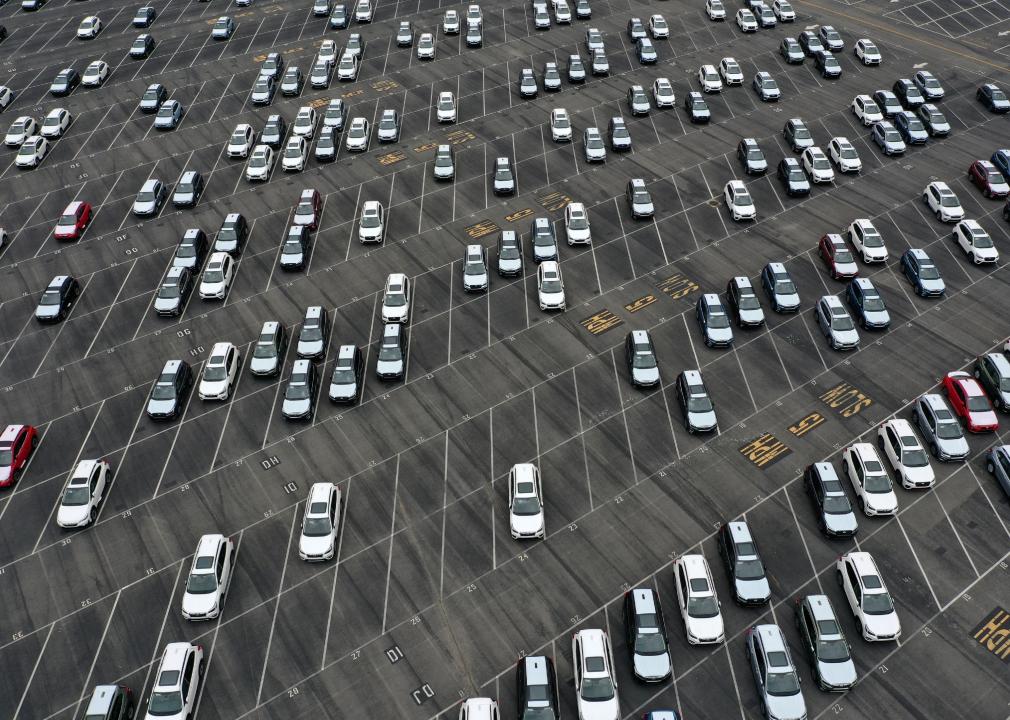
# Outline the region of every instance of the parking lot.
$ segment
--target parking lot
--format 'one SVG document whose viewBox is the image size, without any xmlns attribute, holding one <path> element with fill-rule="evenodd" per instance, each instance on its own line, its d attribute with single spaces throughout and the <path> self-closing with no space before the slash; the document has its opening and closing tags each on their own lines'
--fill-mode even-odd
<svg viewBox="0 0 1010 720">
<path fill-rule="evenodd" d="M 973 436 L 967 463 L 934 463 L 938 485 L 928 492 L 898 490 L 899 514 L 886 520 L 862 517 L 856 541 L 828 541 L 819 531 L 801 479 L 805 465 L 838 456 L 854 440 L 875 441 L 876 427 L 983 353 L 1003 349 L 1010 315 L 1006 267 L 971 265 L 919 199 L 927 182 L 944 179 L 1005 254 L 1010 248 L 1002 201 L 986 199 L 964 176 L 970 162 L 1008 144 L 1010 116 L 990 114 L 974 97 L 979 83 L 1009 84 L 1007 3 L 796 3 L 797 22 L 743 36 L 734 22 L 711 23 L 698 0 L 592 0 L 593 19 L 535 31 L 528 5 L 483 0 L 484 46 L 475 50 L 439 29 L 445 6 L 430 0 L 379 1 L 373 23 L 332 31 L 307 2 L 154 0 L 156 50 L 145 60 L 130 59 L 132 4 L 51 0 L 37 13 L 1 6 L 0 81 L 17 92 L 3 122 L 65 106 L 75 121 L 37 170 L 14 167 L 15 150 L 0 147 L 0 224 L 10 240 L 0 251 L 0 401 L 3 423 L 31 422 L 43 437 L 24 477 L 0 496 L 0 717 L 53 720 L 79 717 L 95 683 L 122 683 L 145 699 L 165 643 L 184 639 L 202 644 L 209 660 L 198 718 L 454 717 L 461 697 L 489 695 L 515 716 L 515 662 L 525 654 L 551 654 L 557 665 L 563 716 L 576 717 L 570 635 L 584 626 L 608 628 L 614 645 L 623 718 L 674 707 L 686 718 L 761 717 L 742 637 L 754 623 L 777 622 L 794 648 L 810 718 L 1010 718 L 1007 661 L 973 637 L 978 625 L 1009 604 L 1010 506 L 982 456 L 1010 432 Z M 223 150 L 234 125 L 324 105 L 335 96 L 373 123 L 387 107 L 402 113 L 401 141 L 350 154 L 252 186 Z M 844 292 L 816 254 L 817 240 L 871 217 L 892 251 L 886 266 L 859 266 L 883 294 L 893 322 L 886 332 L 861 331 L 862 349 L 844 354 L 829 349 L 810 310 L 819 296 Z M 574 200 L 587 205 L 593 245 L 560 248 L 568 311 L 542 313 L 531 254 L 520 279 L 492 276 L 489 292 L 469 295 L 461 287 L 461 257 L 468 242 L 494 249 L 500 229 L 516 229 L 528 247 L 530 220 L 547 215 L 563 238 L 563 208 Z M 253 377 L 246 363 L 263 321 L 280 320 L 296 335 L 307 305 L 329 307 L 334 325 L 320 368 L 324 394 L 307 424 L 284 420 L 279 403 L 291 363 L 277 380 Z M 198 226 L 211 236 L 229 211 L 243 213 L 252 229 L 225 302 L 191 299 L 177 321 L 156 316 L 153 298 L 184 230 Z M 854 95 L 890 86 L 923 67 L 942 82 L 952 133 L 896 158 L 884 157 L 848 107 Z M 768 261 L 784 261 L 804 300 L 800 314 L 767 314 L 767 327 L 738 331 L 732 350 L 705 347 L 693 309 L 701 292 L 721 292 L 735 274 L 756 278 Z M 795 200 L 773 175 L 745 177 L 735 153 L 739 137 L 757 137 L 772 167 L 791 153 L 780 130 L 791 117 L 802 117 L 821 146 L 840 134 L 855 144 L 865 168 Z M 226 403 L 189 401 L 180 420 L 156 425 L 143 414 L 147 397 L 166 359 L 183 358 L 199 370 L 215 341 L 236 343 L 244 361 L 236 390 Z M 343 44 L 352 31 L 367 41 L 358 80 L 253 107 L 248 95 L 267 51 L 277 50 L 306 73 L 323 38 Z M 819 692 L 793 625 L 794 599 L 823 591 L 839 611 L 862 680 L 844 695 Z M 898 644 L 862 641 L 834 575 L 836 557 L 856 548 L 873 553 L 894 599 L 904 632 Z M 673 680 L 649 687 L 632 679 L 620 608 L 625 589 L 655 586 L 666 610 L 674 669 Z M 197 538 L 213 531 L 231 536 L 238 548 L 237 571 L 222 618 L 202 626 L 181 619 L 179 605 Z M 688 646 L 677 612 L 672 560 L 685 552 L 704 552 L 722 596 L 727 642 L 712 648 Z M 743 516 L 757 535 L 773 590 L 771 605 L 751 610 L 733 605 L 713 536 L 719 524 Z M 374 374 L 383 282 L 390 272 L 406 272 L 414 282 L 405 378 L 384 384 Z M 319 480 L 340 483 L 345 505 L 337 560 L 319 565 L 300 561 L 296 545 L 307 490 Z M 69 534 L 53 521 L 61 489 L 78 459 L 108 458 L 116 475 L 95 527 Z M 586 27 L 604 32 L 611 74 L 525 101 L 516 90 L 520 71 L 583 52 Z M 747 84 L 706 97 L 714 119 L 692 126 L 681 104 L 701 64 L 737 58 L 747 78 L 767 69 L 783 89 L 780 103 L 762 104 Z M 519 462 L 537 462 L 544 481 L 547 538 L 534 542 L 511 539 L 506 475 Z M 777 49 L 782 37 L 832 23 L 846 40 L 840 80 L 823 80 L 810 62 L 786 66 Z M 309 267 L 295 274 L 278 269 L 280 244 L 301 190 L 312 186 L 325 200 Z M 208 187 L 194 210 L 165 209 L 141 223 L 130 211 L 137 192 L 148 177 L 173 185 L 184 169 L 200 169 Z M 687 368 L 700 368 L 717 406 L 719 433 L 699 436 L 685 431 L 673 382 Z M 336 406 L 324 397 L 338 345 L 362 347 L 367 377 L 358 406 Z M 662 388 L 642 392 L 630 386 L 622 343 L 629 329 L 650 329 L 664 376 Z M 595 166 L 584 162 L 580 130 L 624 114 L 635 148 Z M 75 275 L 84 291 L 66 321 L 45 327 L 31 315 L 51 277 Z M 917 297 L 897 262 L 906 247 L 925 247 L 947 283 L 944 299 Z M 627 20 L 656 12 L 672 25 L 655 67 L 640 65 L 625 31 Z M 50 98 L 48 85 L 59 70 L 101 58 L 114 69 L 105 86 Z M 151 82 L 161 82 L 186 109 L 179 129 L 159 133 L 136 103 Z M 670 77 L 678 106 L 632 118 L 625 101 L 627 86 Z M 51 228 L 71 200 L 88 200 L 96 215 L 79 243 L 57 242 Z M 357 218 L 366 200 L 380 200 L 388 212 L 385 243 L 370 247 L 357 242 Z M 744 178 L 758 208 L 757 223 L 734 223 L 721 198 L 724 183 Z M 403 19 L 437 35 L 437 58 L 425 63 L 393 39 Z M 657 211 L 649 221 L 632 219 L 623 190 L 635 176 L 646 179 Z M 495 197 L 489 173 L 499 155 L 513 159 L 518 187 L 513 197 Z M 576 128 L 575 143 L 553 144 L 547 120 L 553 107 L 566 107 Z M 454 145 L 457 177 L 448 184 L 432 179 L 431 164 L 439 143 Z M 885 56 L 881 67 L 863 67 L 850 51 L 858 37 L 872 37 Z M 432 103 L 444 89 L 456 93 L 459 122 L 440 126 Z M 98 39 L 80 43 L 73 30 L 91 12 L 106 24 Z M 227 43 L 210 40 L 211 24 L 227 12 L 238 24 Z"/>
</svg>

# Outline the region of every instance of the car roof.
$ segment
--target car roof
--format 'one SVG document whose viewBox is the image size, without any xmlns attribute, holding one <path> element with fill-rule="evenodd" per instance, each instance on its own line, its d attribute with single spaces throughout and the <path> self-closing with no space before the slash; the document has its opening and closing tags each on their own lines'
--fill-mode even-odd
<svg viewBox="0 0 1010 720">
<path fill-rule="evenodd" d="M 776 273 L 784 274 L 786 273 L 786 269 L 783 263 L 779 262 L 770 262 L 766 266 L 771 272 Z"/>
<path fill-rule="evenodd" d="M 717 293 L 705 293 L 703 296 L 705 303 L 711 308 L 717 308 L 721 309 L 721 301 Z"/>
<path fill-rule="evenodd" d="M 215 555 L 219 546 L 226 538 L 221 534 L 208 534 L 202 536 L 199 540 L 195 554 L 197 557 L 204 556 Z"/>
<path fill-rule="evenodd" d="M 844 309 L 842 305 L 841 300 L 835 295 L 825 295 L 821 297 L 821 302 L 823 303 L 832 309 Z"/>
<path fill-rule="evenodd" d="M 682 372 L 685 380 L 689 385 L 705 385 L 699 370 L 689 369 Z"/>
<path fill-rule="evenodd" d="M 387 286 L 397 285 L 401 286 L 405 284 L 407 280 L 407 276 L 403 273 L 390 273 L 387 279 Z"/>
<path fill-rule="evenodd" d="M 182 670 L 187 655 L 193 647 L 190 642 L 174 642 L 166 645 L 162 660 L 160 667 L 160 671 L 171 670 Z M 176 685 L 181 684 L 182 680 L 181 674 L 177 679 Z M 160 678 L 161 672 L 158 673 Z"/>
<path fill-rule="evenodd" d="M 632 598 L 636 614 L 656 614 L 658 610 L 654 591 L 650 588 L 634 588 L 628 592 Z"/>
<path fill-rule="evenodd" d="M 651 339 L 647 330 L 632 330 L 629 334 L 631 337 L 633 342 L 637 344 L 651 344 Z"/>
<path fill-rule="evenodd" d="M 968 373 L 955 371 L 955 372 L 948 373 L 947 377 L 960 384 L 967 396 L 984 396 L 985 394 L 977 380 Z"/>
<path fill-rule="evenodd" d="M 910 436 L 916 439 L 917 444 L 918 440 L 913 431 L 910 422 L 903 418 L 891 418 L 884 423 L 884 425 L 888 425 L 901 435 Z"/>
<path fill-rule="evenodd" d="M 812 467 L 816 470 L 817 474 L 822 481 L 839 480 L 837 473 L 833 465 L 829 462 L 819 462 L 813 463 Z"/>
<path fill-rule="evenodd" d="M 383 335 L 384 340 L 399 336 L 401 331 L 401 323 L 388 323 L 384 326 Z"/>
<path fill-rule="evenodd" d="M 330 493 L 335 486 L 333 482 L 316 482 L 310 488 L 307 504 L 315 502 L 328 502 L 330 497 Z"/>
<path fill-rule="evenodd" d="M 679 559 L 682 565 L 685 569 L 689 578 L 695 577 L 703 577 L 708 579 L 709 573 L 708 565 L 703 555 L 699 554 L 685 554 Z M 709 582 L 709 592 L 714 593 L 714 587 Z"/>
<path fill-rule="evenodd" d="M 726 523 L 728 532 L 734 543 L 738 543 L 753 542 L 753 538 L 749 528 L 745 521 L 734 521 Z"/>
<path fill-rule="evenodd" d="M 868 278 L 855 278 L 853 282 L 858 287 L 862 290 L 867 291 L 876 290 L 872 283 Z"/>
<path fill-rule="evenodd" d="M 21 430 L 25 426 L 21 424 L 11 424 L 13 425 L 8 425 L 0 436 L 0 442 L 10 443 L 13 442 L 16 437 Z"/>
<path fill-rule="evenodd" d="M 810 610 L 815 621 L 830 620 L 835 620 L 837 624 L 837 618 L 827 596 L 818 594 L 819 595 L 809 595 L 803 600 Z"/>
<path fill-rule="evenodd" d="M 217 355 L 225 355 L 234 345 L 229 342 L 217 342 L 212 347 L 209 358 L 212 358 Z"/>
<path fill-rule="evenodd" d="M 184 272 L 188 272 L 188 268 L 180 266 L 172 266 L 166 274 L 166 279 L 172 279 L 174 280 L 180 277 Z"/>
<path fill-rule="evenodd" d="M 308 319 L 317 319 L 321 317 L 323 313 L 323 307 L 316 305 L 306 307 L 305 318 Z"/>
<path fill-rule="evenodd" d="M 48 287 L 51 288 L 56 287 L 60 287 L 68 281 L 69 276 L 65 275 L 56 275 L 51 281 Z"/>
<path fill-rule="evenodd" d="M 95 687 L 85 713 L 86 717 L 96 716 L 104 717 L 115 698 L 119 687 L 115 685 L 99 685 Z"/>
<path fill-rule="evenodd" d="M 548 659 L 543 656 L 526 656 L 523 660 L 525 668 L 526 683 L 532 685 L 547 685 L 549 681 L 547 669 Z"/>
<path fill-rule="evenodd" d="M 292 370 L 292 376 L 296 373 L 308 373 L 311 367 L 311 362 L 307 359 L 301 358 L 303 359 L 296 359 L 293 365 Z"/>
<path fill-rule="evenodd" d="M 853 551 L 842 556 L 852 562 L 856 570 L 858 575 L 875 575 L 879 577 L 880 574 L 871 554 L 864 551 Z"/>
<path fill-rule="evenodd" d="M 924 249 L 918 248 L 909 248 L 906 252 L 911 256 L 919 260 L 929 260 L 929 256 L 927 254 Z"/>
<path fill-rule="evenodd" d="M 605 639 L 606 635 L 602 629 L 592 628 L 585 628 L 578 631 L 576 635 L 581 642 L 582 648 L 583 662 L 587 656 L 600 656 L 605 655 Z"/>
</svg>

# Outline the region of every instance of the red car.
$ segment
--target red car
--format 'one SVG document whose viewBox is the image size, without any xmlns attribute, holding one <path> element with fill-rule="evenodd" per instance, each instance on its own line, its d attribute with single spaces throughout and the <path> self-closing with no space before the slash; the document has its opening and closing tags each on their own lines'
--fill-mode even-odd
<svg viewBox="0 0 1010 720">
<path fill-rule="evenodd" d="M 827 265 L 833 279 L 850 278 L 858 276 L 858 267 L 852 254 L 839 234 L 832 233 L 822 236 L 819 245 L 819 253 Z"/>
<path fill-rule="evenodd" d="M 74 240 L 79 238 L 90 221 L 93 209 L 89 203 L 81 201 L 74 201 L 69 204 L 58 221 L 54 231 L 55 238 L 60 239 Z"/>
<path fill-rule="evenodd" d="M 960 371 L 947 373 L 944 379 L 944 388 L 954 412 L 965 420 L 968 430 L 975 433 L 993 431 L 998 430 L 998 419 L 988 397 L 976 379 L 966 372 Z"/>
<path fill-rule="evenodd" d="M 988 198 L 1004 198 L 1010 194 L 1010 185 L 1007 180 L 990 160 L 975 160 L 969 168 L 968 176 L 971 181 L 982 190 L 984 196 Z"/>
<path fill-rule="evenodd" d="M 322 209 L 322 201 L 319 193 L 314 189 L 306 189 L 301 192 L 298 204 L 295 209 L 292 224 L 297 225 L 303 225 L 312 230 L 316 229 Z"/>
<path fill-rule="evenodd" d="M 14 484 L 18 474 L 24 469 L 38 441 L 37 430 L 31 425 L 8 425 L 0 436 L 0 487 L 8 487 Z"/>
</svg>

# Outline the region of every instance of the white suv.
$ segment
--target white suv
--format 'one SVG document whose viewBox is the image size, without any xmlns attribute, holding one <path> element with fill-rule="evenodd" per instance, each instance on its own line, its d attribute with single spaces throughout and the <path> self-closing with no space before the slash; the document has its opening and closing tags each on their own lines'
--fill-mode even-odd
<svg viewBox="0 0 1010 720">
<path fill-rule="evenodd" d="M 952 234 L 952 238 L 967 256 L 971 259 L 974 264 L 984 264 L 997 263 L 999 259 L 999 254 L 989 234 L 978 222 L 972 219 L 966 219 L 957 224 Z"/>
<path fill-rule="evenodd" d="M 384 212 L 383 207 L 379 201 L 370 200 L 363 203 L 359 224 L 358 234 L 360 243 L 381 243 L 384 238 Z"/>
<path fill-rule="evenodd" d="M 836 565 L 837 578 L 854 615 L 860 632 L 866 641 L 889 641 L 898 639 L 901 634 L 901 626 L 891 598 L 874 561 L 870 553 L 853 551 L 838 558 Z"/>
<path fill-rule="evenodd" d="M 732 216 L 733 220 L 738 221 L 749 219 L 753 220 L 756 216 L 756 208 L 752 197 L 749 193 L 745 184 L 739 180 L 732 180 L 726 183 L 724 190 L 724 195 L 726 204 Z"/>
<path fill-rule="evenodd" d="M 584 204 L 580 202 L 571 202 L 565 207 L 564 220 L 567 240 L 569 245 L 584 244 L 591 244 L 591 231 L 588 213 Z"/>
<path fill-rule="evenodd" d="M 717 93 L 722 91 L 723 85 L 721 77 L 714 66 L 710 64 L 706 64 L 701 66 L 698 72 L 698 81 L 702 90 L 707 93 Z"/>
<path fill-rule="evenodd" d="M 198 390 L 200 400 L 228 400 L 233 385 L 238 375 L 239 367 L 239 354 L 235 345 L 229 342 L 220 342 L 213 346 L 208 360 L 204 367 Z"/>
<path fill-rule="evenodd" d="M 105 497 L 108 483 L 111 474 L 109 462 L 103 460 L 84 460 L 79 462 L 67 483 L 57 511 L 57 524 L 64 529 L 84 527 L 94 522 L 98 513 L 98 507 Z"/>
<path fill-rule="evenodd" d="M 233 574 L 235 547 L 232 540 L 220 534 L 209 534 L 201 537 L 198 543 L 182 600 L 182 616 L 188 620 L 208 620 L 218 617 L 223 607 Z"/>
<path fill-rule="evenodd" d="M 341 492 L 333 482 L 318 482 L 311 486 L 304 511 L 299 542 L 299 557 L 306 561 L 326 561 L 334 557 L 339 529 L 341 501 Z"/>
<path fill-rule="evenodd" d="M 579 631 L 572 636 L 572 657 L 578 712 L 580 720 L 619 720 L 621 716 L 617 692 L 617 684 L 612 650 L 609 638 L 603 629 L 586 629 Z"/>
<path fill-rule="evenodd" d="M 563 108 L 556 108 L 551 111 L 550 119 L 550 123 L 552 138 L 554 142 L 563 142 L 572 140 L 572 125 L 567 111 Z"/>
<path fill-rule="evenodd" d="M 861 94 L 855 97 L 851 105 L 852 112 L 856 117 L 860 119 L 863 125 L 868 127 L 876 123 L 884 120 L 884 116 L 881 110 L 874 100 L 869 95 Z"/>
<path fill-rule="evenodd" d="M 843 471 L 849 479 L 860 507 L 867 516 L 892 515 L 897 512 L 897 498 L 893 490 L 891 481 L 873 445 L 869 443 L 856 443 L 843 450 Z"/>
<path fill-rule="evenodd" d="M 400 273 L 392 273 L 388 276 L 383 295 L 381 314 L 381 318 L 384 323 L 405 323 L 409 321 L 410 307 L 410 281 L 407 275 Z"/>
<path fill-rule="evenodd" d="M 256 142 L 256 132 L 249 124 L 244 123 L 237 125 L 227 145 L 227 155 L 231 158 L 246 158 Z"/>
<path fill-rule="evenodd" d="M 529 538 L 543 538 L 545 534 L 544 510 L 541 479 L 537 467 L 530 463 L 521 463 L 513 466 L 509 474 L 509 519 L 511 535 L 514 539 Z"/>
<path fill-rule="evenodd" d="M 888 251 L 879 232 L 869 219 L 861 218 L 853 221 L 848 228 L 848 236 L 856 251 L 860 253 L 865 263 L 879 263 L 886 262 L 888 255 Z"/>
<path fill-rule="evenodd" d="M 677 559 L 673 570 L 679 608 L 684 624 L 688 642 L 692 644 L 710 644 L 722 642 L 726 636 L 719 602 L 708 564 L 703 555 L 697 554 L 687 554 Z"/>
<path fill-rule="evenodd" d="M 742 70 L 736 60 L 732 57 L 725 57 L 720 61 L 719 68 L 719 73 L 723 81 L 727 85 L 742 85 L 744 81 L 744 75 Z"/>
<path fill-rule="evenodd" d="M 176 642 L 167 644 L 156 674 L 153 687 L 149 698 L 145 720 L 182 720 L 192 717 L 203 677 L 204 665 L 204 652 L 202 646 L 192 644 L 188 642 Z"/>
<path fill-rule="evenodd" d="M 827 157 L 819 147 L 811 146 L 804 150 L 802 156 L 802 164 L 808 176 L 812 182 L 816 184 L 833 182 L 835 177 L 833 168 Z"/>
<path fill-rule="evenodd" d="M 878 430 L 878 442 L 902 486 L 907 490 L 929 488 L 935 484 L 935 474 L 929 462 L 927 454 L 907 419 L 893 418 L 882 423 Z"/>
<path fill-rule="evenodd" d="M 964 218 L 964 211 L 957 197 L 945 182 L 935 181 L 929 183 L 924 190 L 922 196 L 923 201 L 941 222 L 958 222 Z"/>
</svg>

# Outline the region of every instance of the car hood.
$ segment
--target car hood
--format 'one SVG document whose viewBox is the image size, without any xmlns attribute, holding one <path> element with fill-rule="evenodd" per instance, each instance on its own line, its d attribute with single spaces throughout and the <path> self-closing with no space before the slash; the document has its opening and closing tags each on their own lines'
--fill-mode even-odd
<svg viewBox="0 0 1010 720">
<path fill-rule="evenodd" d="M 333 536 L 329 535 L 314 537 L 309 537 L 302 535 L 299 540 L 299 553 L 303 556 L 319 557 L 333 552 Z"/>
<path fill-rule="evenodd" d="M 829 531 L 835 533 L 848 534 L 856 532 L 858 525 L 856 516 L 852 511 L 844 514 L 823 514 L 825 526 Z"/>
<path fill-rule="evenodd" d="M 570 240 L 585 241 L 591 239 L 591 232 L 590 228 L 580 229 L 569 229 L 565 232 Z"/>
<path fill-rule="evenodd" d="M 733 339 L 733 333 L 731 328 L 713 328 L 709 327 L 707 330 L 707 334 L 712 341 L 717 342 L 731 342 Z"/>
<path fill-rule="evenodd" d="M 199 388 L 200 395 L 218 395 L 224 392 L 228 384 L 226 380 L 215 381 L 201 380 Z"/>
<path fill-rule="evenodd" d="M 721 615 L 710 618 L 700 618 L 688 617 L 688 623 L 691 634 L 698 639 L 704 641 L 711 641 L 724 635 L 724 624 Z"/>
<path fill-rule="evenodd" d="M 273 373 L 278 367 L 278 362 L 277 358 L 256 358 L 254 357 L 250 359 L 250 370 L 255 374 Z"/>
<path fill-rule="evenodd" d="M 542 513 L 535 515 L 518 515 L 510 513 L 510 519 L 512 527 L 519 533 L 525 535 L 530 535 L 538 533 L 543 530 L 544 525 Z"/>
<path fill-rule="evenodd" d="M 522 263 L 521 259 L 503 259 L 499 258 L 498 263 L 498 268 L 505 272 L 516 272 L 522 269 Z"/>
<path fill-rule="evenodd" d="M 765 694 L 766 703 L 768 711 L 768 715 L 772 716 L 778 720 L 797 720 L 800 718 L 806 718 L 806 711 L 805 702 L 801 691 L 795 694 L 787 696 L 777 696 Z"/>
<path fill-rule="evenodd" d="M 632 368 L 632 374 L 634 379 L 637 383 L 645 385 L 652 385 L 658 383 L 660 379 L 660 373 L 658 367 L 652 368 Z"/>
<path fill-rule="evenodd" d="M 140 211 L 144 212 L 151 211 L 156 207 L 156 203 L 153 201 L 147 202 L 135 201 L 133 205 L 134 209 Z"/>
<path fill-rule="evenodd" d="M 164 311 L 173 310 L 179 306 L 180 302 L 180 298 L 156 298 L 154 303 L 155 311 Z"/>
<path fill-rule="evenodd" d="M 553 305 L 559 304 L 565 300 L 565 295 L 563 291 L 559 292 L 548 292 L 540 291 L 539 295 L 544 304 Z"/>
<path fill-rule="evenodd" d="M 398 128 L 385 128 L 379 127 L 377 131 L 378 137 L 387 138 L 391 138 L 396 136 L 398 132 Z"/>
<path fill-rule="evenodd" d="M 285 398 L 282 404 L 282 413 L 288 416 L 299 416 L 308 414 L 311 407 L 311 399 L 292 400 Z"/>
<path fill-rule="evenodd" d="M 577 700 L 579 720 L 619 720 L 621 716 L 618 700 L 616 696 L 609 701 L 589 701 Z"/>
<path fill-rule="evenodd" d="M 858 267 L 857 262 L 850 262 L 836 263 L 835 266 L 836 270 L 839 274 L 854 275 L 858 273 Z"/>
<path fill-rule="evenodd" d="M 39 305 L 35 311 L 35 316 L 38 318 L 54 318 L 58 316 L 60 311 L 60 306 L 56 305 Z"/>
<path fill-rule="evenodd" d="M 478 274 L 464 274 L 464 284 L 467 286 L 485 286 L 488 282 L 488 277 L 487 273 L 482 273 Z"/>
<path fill-rule="evenodd" d="M 657 681 L 665 678 L 671 673 L 671 661 L 668 653 L 662 653 L 654 655 L 644 655 L 635 653 L 633 656 L 633 669 L 635 676 L 647 681 Z"/>
<path fill-rule="evenodd" d="M 889 313 L 885 310 L 883 311 L 864 311 L 864 318 L 867 323 L 873 325 L 886 325 L 890 323 Z"/>
<path fill-rule="evenodd" d="M 376 370 L 379 375 L 398 375 L 402 373 L 403 369 L 403 360 L 397 360 L 391 361 L 383 360 L 378 360 L 376 364 Z"/>
<path fill-rule="evenodd" d="M 184 613 L 195 615 L 205 615 L 211 612 L 215 607 L 217 603 L 217 594 L 212 592 L 210 593 L 192 594 L 188 592 L 184 594 L 182 601 L 182 609 Z"/>
<path fill-rule="evenodd" d="M 588 157 L 606 157 L 606 151 L 605 147 L 595 148 L 591 148 L 587 147 L 585 151 Z"/>
<path fill-rule="evenodd" d="M 357 396 L 358 388 L 356 383 L 330 383 L 329 396 L 336 399 L 352 399 Z"/>
<path fill-rule="evenodd" d="M 790 308 L 799 307 L 800 301 L 798 294 L 794 293 L 792 294 L 779 294 L 776 296 L 779 306 L 785 308 Z"/>
<path fill-rule="evenodd" d="M 748 580 L 734 579 L 734 587 L 737 597 L 746 602 L 764 602 L 769 598 L 771 593 L 767 577 L 754 580 Z"/>
<path fill-rule="evenodd" d="M 299 356 L 313 355 L 317 355 L 323 352 L 324 346 L 324 341 L 320 340 L 316 341 L 308 341 L 298 340 L 296 349 Z"/>
<path fill-rule="evenodd" d="M 942 279 L 924 279 L 920 278 L 919 281 L 923 288 L 931 292 L 937 292 L 941 293 L 945 291 L 945 285 Z"/>
<path fill-rule="evenodd" d="M 970 450 L 967 440 L 963 437 L 955 439 L 946 439 L 936 438 L 936 443 L 941 450 L 948 455 L 961 457 L 967 455 Z"/>
<path fill-rule="evenodd" d="M 758 324 L 764 322 L 764 314 L 762 309 L 755 309 L 751 310 L 743 309 L 738 312 L 740 320 L 744 323 L 751 323 Z"/>
<path fill-rule="evenodd" d="M 998 424 L 998 419 L 995 411 L 989 410 L 991 411 L 972 411 L 969 416 L 972 424 L 980 426 L 994 426 Z"/>
<path fill-rule="evenodd" d="M 901 629 L 899 620 L 895 612 L 885 615 L 875 615 L 863 614 L 863 621 L 865 628 L 877 637 L 895 635 L 899 634 Z"/>
<path fill-rule="evenodd" d="M 404 320 L 407 314 L 407 307 L 387 307 L 383 306 L 381 316 L 384 322 L 396 322 Z"/>
<path fill-rule="evenodd" d="M 224 282 L 210 282 L 205 280 L 201 281 L 200 292 L 204 294 L 211 293 L 220 293 L 224 287 Z"/>
<path fill-rule="evenodd" d="M 90 511 L 90 506 L 86 505 L 68 507 L 61 505 L 57 512 L 57 523 L 62 526 L 75 526 L 84 522 L 89 517 Z"/>
<path fill-rule="evenodd" d="M 690 423 L 694 428 L 706 430 L 716 427 L 717 423 L 716 413 L 712 410 L 707 412 L 689 412 L 688 417 Z"/>
<path fill-rule="evenodd" d="M 304 262 L 304 253 L 301 251 L 294 251 L 292 252 L 282 252 L 280 260 L 281 264 L 284 265 L 300 264 Z"/>
<path fill-rule="evenodd" d="M 176 408 L 176 399 L 166 400 L 158 400 L 152 399 L 148 401 L 147 409 L 149 413 L 157 415 L 167 415 L 173 413 Z"/>
<path fill-rule="evenodd" d="M 820 677 L 825 684 L 835 687 L 848 687 L 854 684 L 857 679 L 856 669 L 852 660 L 841 661 L 843 662 L 831 662 L 817 661 L 817 671 Z"/>
<path fill-rule="evenodd" d="M 866 493 L 867 505 L 878 511 L 893 511 L 897 509 L 897 499 L 896 494 L 892 491 L 884 493 Z"/>
<path fill-rule="evenodd" d="M 13 480 L 10 466 L 2 466 L 0 469 L 0 485 L 5 485 Z"/>
<path fill-rule="evenodd" d="M 548 246 L 542 246 L 533 244 L 533 248 L 534 258 L 542 258 L 549 259 L 555 257 L 557 254 L 556 244 L 552 244 Z"/>
<path fill-rule="evenodd" d="M 382 229 L 381 227 L 367 228 L 369 227 L 359 227 L 359 238 L 366 238 L 370 239 L 377 238 L 381 235 Z"/>
</svg>

